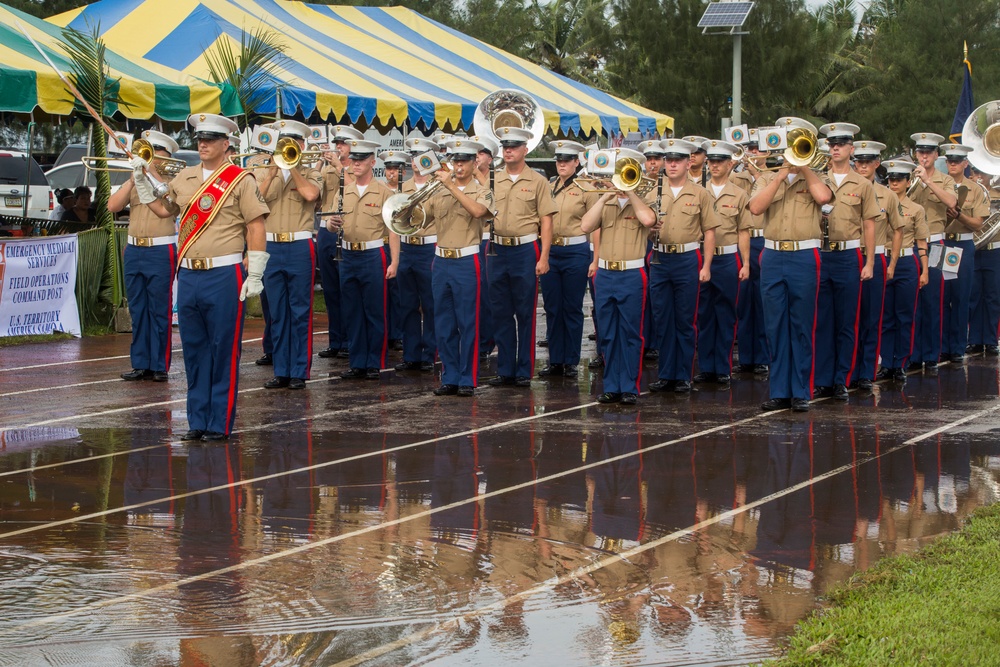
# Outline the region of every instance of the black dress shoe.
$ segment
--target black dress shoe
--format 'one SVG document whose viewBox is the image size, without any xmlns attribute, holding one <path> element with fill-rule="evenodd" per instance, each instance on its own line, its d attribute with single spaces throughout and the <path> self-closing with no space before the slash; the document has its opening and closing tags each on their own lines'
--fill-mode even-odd
<svg viewBox="0 0 1000 667">
<path fill-rule="evenodd" d="M 328 348 L 319 351 L 317 355 L 321 358 L 336 358 L 339 348 L 328 347 Z"/>
<path fill-rule="evenodd" d="M 376 368 L 368 368 L 365 373 L 365 378 L 369 380 L 380 380 L 380 369 Z"/>
<path fill-rule="evenodd" d="M 460 386 L 457 391 L 457 395 L 461 397 L 473 397 L 475 394 L 475 388 L 472 386 Z"/>
<path fill-rule="evenodd" d="M 919 371 L 923 370 L 923 362 L 911 362 L 906 366 L 906 371 L 909 372 Z"/>
<path fill-rule="evenodd" d="M 563 365 L 563 375 L 566 377 L 576 377 L 578 373 L 578 367 L 575 365 Z"/>
<path fill-rule="evenodd" d="M 676 385 L 676 381 L 672 380 L 658 380 L 648 385 L 649 390 L 654 393 L 664 391 L 673 391 Z"/>
<path fill-rule="evenodd" d="M 716 383 L 723 385 L 727 385 L 731 383 L 731 376 L 727 374 L 723 375 L 718 375 L 716 378 Z"/>
<path fill-rule="evenodd" d="M 423 361 L 420 365 L 420 371 L 424 372 L 428 372 L 433 371 L 435 366 L 433 362 Z"/>
<path fill-rule="evenodd" d="M 547 348 L 549 344 L 547 339 L 539 339 L 536 343 L 537 347 L 546 348 Z"/>
<path fill-rule="evenodd" d="M 870 391 L 873 386 L 873 380 L 866 378 L 862 378 L 857 381 L 857 386 L 859 390 L 864 391 Z"/>
<path fill-rule="evenodd" d="M 204 430 L 192 429 L 182 435 L 180 439 L 183 441 L 188 441 L 201 440 L 205 432 Z"/>
<path fill-rule="evenodd" d="M 433 391 L 433 394 L 437 396 L 444 396 L 457 395 L 459 391 L 458 386 L 453 384 L 444 384 L 439 387 Z"/>
<path fill-rule="evenodd" d="M 366 376 L 366 370 L 362 368 L 351 368 L 340 375 L 341 379 L 364 379 Z"/>
<path fill-rule="evenodd" d="M 842 384 L 838 384 L 834 386 L 832 396 L 836 400 L 844 401 L 848 400 L 849 396 L 847 388 Z"/>
<path fill-rule="evenodd" d="M 681 380 L 677 381 L 674 387 L 674 393 L 689 393 L 691 390 L 691 382 Z"/>
<path fill-rule="evenodd" d="M 937 376 L 939 372 L 938 368 L 938 364 L 930 362 L 924 363 L 924 374 L 929 377 L 933 377 Z"/>
<path fill-rule="evenodd" d="M 826 398 L 834 396 L 834 388 L 830 386 L 815 386 L 813 393 L 813 398 Z"/>
<path fill-rule="evenodd" d="M 349 358 L 349 348 L 343 347 L 337 351 L 336 356 L 338 358 L 345 358 L 343 359 Z"/>
<path fill-rule="evenodd" d="M 596 341 L 597 337 L 596 333 L 595 333 L 591 332 L 593 333 L 588 334 L 587 338 L 592 341 Z"/>
<path fill-rule="evenodd" d="M 531 387 L 531 378 L 526 376 L 517 376 L 514 382 L 515 386 L 520 387 Z"/>
<path fill-rule="evenodd" d="M 754 366 L 754 370 L 753 371 L 755 375 L 763 376 L 767 376 L 769 373 L 769 369 L 768 365 L 763 364 L 759 364 Z"/>
<path fill-rule="evenodd" d="M 965 360 L 965 354 L 953 354 L 949 356 L 949 359 L 952 364 L 959 365 L 964 364 Z"/>
<path fill-rule="evenodd" d="M 552 364 L 542 369 L 538 373 L 539 377 L 556 376 L 562 376 L 564 373 L 564 368 L 563 364 Z"/>
<path fill-rule="evenodd" d="M 508 376 L 496 376 L 487 380 L 487 384 L 494 387 L 509 386 L 513 386 L 515 382 L 514 377 Z"/>
<path fill-rule="evenodd" d="M 269 389 L 281 388 L 285 388 L 289 386 L 290 382 L 290 378 L 286 377 L 275 377 L 270 380 L 264 383 L 264 388 Z"/>
<path fill-rule="evenodd" d="M 718 377 L 716 373 L 707 372 L 703 372 L 695 375 L 693 379 L 694 383 L 703 383 L 716 382 Z"/>
<path fill-rule="evenodd" d="M 422 370 L 422 362 L 406 361 L 402 362 L 397 364 L 394 367 L 396 371 L 418 371 Z"/>
<path fill-rule="evenodd" d="M 603 357 L 597 357 L 588 362 L 588 368 L 593 369 L 600 369 L 604 367 L 604 361 Z"/>
<path fill-rule="evenodd" d="M 771 411 L 787 409 L 791 407 L 791 399 L 787 398 L 773 398 L 761 404 L 761 409 L 764 411 Z"/>
<path fill-rule="evenodd" d="M 643 357 L 646 359 L 659 359 L 659 352 L 657 349 L 649 348 L 644 351 Z"/>
<path fill-rule="evenodd" d="M 389 347 L 394 351 L 403 351 L 403 344 L 401 339 L 389 339 Z"/>
<path fill-rule="evenodd" d="M 164 382 L 168 381 L 169 377 L 167 372 L 163 371 L 153 371 L 151 379 L 155 382 Z"/>
<path fill-rule="evenodd" d="M 619 403 L 626 405 L 635 405 L 637 402 L 637 394 L 629 392 L 622 393 Z"/>
<path fill-rule="evenodd" d="M 902 372 L 902 369 L 894 369 L 886 367 L 881 367 L 876 375 L 876 380 L 879 381 L 888 380 L 893 378 L 896 370 Z"/>
<path fill-rule="evenodd" d="M 793 412 L 808 412 L 810 409 L 810 404 L 807 399 L 799 398 L 792 398 L 791 401 L 791 408 Z"/>
<path fill-rule="evenodd" d="M 907 378 L 906 373 L 902 368 L 896 368 L 892 370 L 892 378 L 895 382 L 900 383 L 905 383 Z"/>
<path fill-rule="evenodd" d="M 264 354 L 253 363 L 259 366 L 273 366 L 273 358 L 272 354 Z"/>
<path fill-rule="evenodd" d="M 966 354 L 982 354 L 984 351 L 984 345 L 978 344 L 969 344 L 966 348 Z"/>
<path fill-rule="evenodd" d="M 622 393 L 612 392 L 605 392 L 598 396 L 597 401 L 604 404 L 615 403 L 619 402 L 622 397 Z"/>
<path fill-rule="evenodd" d="M 1000 356 L 1000 348 L 996 345 L 984 345 L 984 352 L 986 356 L 994 356 L 992 357 Z"/>
<path fill-rule="evenodd" d="M 153 373 L 151 370 L 137 369 L 133 369 L 131 372 L 123 373 L 120 376 L 123 380 L 130 381 L 144 380 L 153 377 Z"/>
<path fill-rule="evenodd" d="M 302 378 L 291 378 L 288 384 L 288 388 L 292 390 L 300 390 L 306 388 L 306 381 Z"/>
<path fill-rule="evenodd" d="M 218 441 L 227 440 L 229 436 L 225 433 L 209 431 L 206 431 L 202 437 L 202 441 Z"/>
<path fill-rule="evenodd" d="M 751 364 L 741 364 L 733 369 L 734 372 L 739 373 L 753 373 L 756 367 Z"/>
</svg>

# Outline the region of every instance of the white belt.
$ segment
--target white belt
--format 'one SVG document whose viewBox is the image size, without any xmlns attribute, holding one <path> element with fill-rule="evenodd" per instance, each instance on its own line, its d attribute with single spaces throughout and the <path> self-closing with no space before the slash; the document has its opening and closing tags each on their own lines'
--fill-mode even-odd
<svg viewBox="0 0 1000 667">
<path fill-rule="evenodd" d="M 861 247 L 861 240 L 849 240 L 847 241 L 829 241 L 821 248 L 825 251 L 840 251 L 857 249 Z"/>
<path fill-rule="evenodd" d="M 901 249 L 900 254 L 901 257 L 905 257 L 912 256 L 915 250 L 911 247 L 907 248 L 905 248 Z"/>
<path fill-rule="evenodd" d="M 974 233 L 946 233 L 945 238 L 950 241 L 969 241 L 974 240 Z"/>
<path fill-rule="evenodd" d="M 580 236 L 571 236 L 573 237 L 558 236 L 553 238 L 553 245 L 560 246 L 569 246 L 581 244 L 588 242 L 588 238 L 585 234 Z"/>
<path fill-rule="evenodd" d="M 128 244 L 140 247 L 147 247 L 176 244 L 178 239 L 178 235 L 157 237 L 134 237 L 130 235 L 127 238 Z"/>
<path fill-rule="evenodd" d="M 490 232 L 485 230 L 482 234 L 482 240 L 489 240 L 490 238 Z"/>
<path fill-rule="evenodd" d="M 341 245 L 344 250 L 359 251 L 379 248 L 384 246 L 384 239 L 376 239 L 378 240 L 363 242 L 352 242 L 342 241 Z"/>
<path fill-rule="evenodd" d="M 474 255 L 480 252 L 480 248 L 479 244 L 456 249 L 436 247 L 435 254 L 440 257 L 450 259 L 456 259 Z"/>
<path fill-rule="evenodd" d="M 749 232 L 750 237 L 753 238 L 763 237 L 764 233 L 764 229 L 750 229 Z"/>
<path fill-rule="evenodd" d="M 685 253 L 699 249 L 701 244 L 698 242 L 689 242 L 691 243 L 679 244 L 670 243 L 666 244 L 657 244 L 653 247 L 659 252 L 668 254 Z"/>
<path fill-rule="evenodd" d="M 987 250 L 991 250 L 1000 249 L 1000 241 L 996 242 L 992 242 L 986 245 L 985 248 Z"/>
<path fill-rule="evenodd" d="M 874 251 L 875 255 L 884 255 L 886 252 L 886 247 L 883 245 L 876 245 Z M 862 253 L 866 255 L 866 251 L 865 247 L 862 247 Z"/>
<path fill-rule="evenodd" d="M 537 233 L 530 234 L 518 237 L 511 237 L 495 235 L 493 240 L 496 245 L 505 246 L 516 246 L 533 242 L 539 238 Z"/>
<path fill-rule="evenodd" d="M 776 241 L 765 239 L 765 248 L 780 251 L 792 251 L 812 249 L 817 249 L 821 247 L 822 243 L 819 239 L 813 239 L 798 241 Z"/>
<path fill-rule="evenodd" d="M 738 244 L 731 244 L 733 245 L 717 246 L 715 247 L 714 252 L 715 255 L 729 255 L 734 254 L 738 252 Z"/>
<path fill-rule="evenodd" d="M 295 232 L 266 233 L 266 241 L 285 243 L 294 241 L 311 239 L 313 235 L 311 231 L 299 231 Z"/>
<path fill-rule="evenodd" d="M 623 260 L 608 260 L 598 259 L 598 267 L 606 270 L 619 271 L 642 268 L 645 266 L 645 259 Z"/>
<path fill-rule="evenodd" d="M 209 258 L 185 258 L 180 261 L 180 267 L 193 270 L 205 270 L 235 265 L 243 262 L 243 252 Z"/>
<path fill-rule="evenodd" d="M 943 232 L 938 234 L 933 234 L 929 236 L 928 241 L 930 243 L 938 242 L 944 240 L 944 236 Z"/>
<path fill-rule="evenodd" d="M 427 236 L 400 236 L 400 242 L 413 245 L 424 245 L 437 243 L 437 235 L 429 235 Z"/>
</svg>

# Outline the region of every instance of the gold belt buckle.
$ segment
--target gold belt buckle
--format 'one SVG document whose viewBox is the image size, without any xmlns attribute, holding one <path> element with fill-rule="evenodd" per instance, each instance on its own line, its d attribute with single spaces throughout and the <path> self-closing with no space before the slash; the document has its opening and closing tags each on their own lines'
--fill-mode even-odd
<svg viewBox="0 0 1000 667">
<path fill-rule="evenodd" d="M 205 270 L 209 268 L 206 260 L 198 258 L 199 259 L 191 259 L 191 268 L 194 270 Z"/>
<path fill-rule="evenodd" d="M 665 247 L 665 252 L 670 253 L 677 253 L 678 251 L 678 245 L 676 244 L 667 244 L 663 247 Z"/>
<path fill-rule="evenodd" d="M 715 246 L 714 254 L 718 256 L 723 255 L 724 253 L 724 247 L 717 246 L 716 248 Z"/>
<path fill-rule="evenodd" d="M 349 250 L 354 251 L 360 251 L 364 249 L 364 244 L 359 242 L 348 242 Z"/>
<path fill-rule="evenodd" d="M 957 240 L 958 235 L 954 233 L 949 233 L 945 235 L 946 240 L 953 241 Z"/>
<path fill-rule="evenodd" d="M 513 237 L 499 237 L 501 241 L 500 245 L 505 246 L 512 246 L 516 245 L 517 238 Z"/>
<path fill-rule="evenodd" d="M 566 244 L 566 238 L 564 237 L 555 237 L 553 244 L 559 246 L 565 246 Z"/>
<path fill-rule="evenodd" d="M 153 242 L 152 244 L 153 239 L 146 237 L 140 237 L 135 239 L 137 246 L 142 247 L 153 247 Z"/>
<path fill-rule="evenodd" d="M 287 232 L 276 233 L 276 241 L 284 243 L 292 242 L 291 233 Z"/>
<path fill-rule="evenodd" d="M 458 250 L 454 249 L 446 248 L 441 249 L 443 257 L 450 259 L 455 259 L 459 258 L 459 254 Z"/>
<path fill-rule="evenodd" d="M 609 270 L 620 271 L 624 270 L 624 262 L 615 260 L 613 261 L 608 261 L 607 265 Z"/>
<path fill-rule="evenodd" d="M 777 249 L 781 251 L 790 251 L 794 250 L 795 243 L 791 241 L 779 241 Z"/>
<path fill-rule="evenodd" d="M 829 245 L 829 250 L 833 251 L 839 249 L 839 243 L 837 242 L 830 242 Z"/>
</svg>

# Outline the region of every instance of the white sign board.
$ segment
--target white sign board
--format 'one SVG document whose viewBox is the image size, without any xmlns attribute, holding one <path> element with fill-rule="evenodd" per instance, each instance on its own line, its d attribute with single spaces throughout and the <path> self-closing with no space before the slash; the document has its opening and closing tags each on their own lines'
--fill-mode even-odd
<svg viewBox="0 0 1000 667">
<path fill-rule="evenodd" d="M 77 266 L 78 239 L 76 235 L 4 240 L 0 245 L 0 336 L 49 334 L 56 331 L 69 333 L 78 337 L 82 334 L 75 294 Z"/>
</svg>

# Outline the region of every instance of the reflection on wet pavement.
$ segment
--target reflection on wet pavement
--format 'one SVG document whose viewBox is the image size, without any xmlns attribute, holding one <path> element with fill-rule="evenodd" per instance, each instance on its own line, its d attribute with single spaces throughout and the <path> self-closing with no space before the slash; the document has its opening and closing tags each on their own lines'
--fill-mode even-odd
<svg viewBox="0 0 1000 667">
<path fill-rule="evenodd" d="M 48 385 L 29 399 L 5 398 L 0 448 L 0 664 L 214 665 L 401 664 L 739 664 L 772 655 L 828 589 L 887 555 L 912 550 L 957 527 L 975 507 L 998 501 L 1000 485 L 997 361 L 978 359 L 932 376 L 911 376 L 905 390 L 853 395 L 848 405 L 819 402 L 808 415 L 758 412 L 767 383 L 738 378 L 730 389 L 699 391 L 688 397 L 642 396 L 638 410 L 594 405 L 595 377 L 534 383 L 532 390 L 481 390 L 471 402 L 433 398 L 431 378 L 386 375 L 381 384 L 314 383 L 298 394 L 241 393 L 239 435 L 228 443 L 181 445 L 174 434 L 184 431 L 182 382 L 138 388 L 107 382 L 97 390 L 61 389 L 51 376 L 36 385 L 0 372 L 0 396 Z M 95 382 L 115 370 L 119 360 L 58 369 L 63 383 Z M 249 368 L 243 388 L 260 385 Z M 36 427 L 49 414 L 61 421 Z"/>
</svg>

